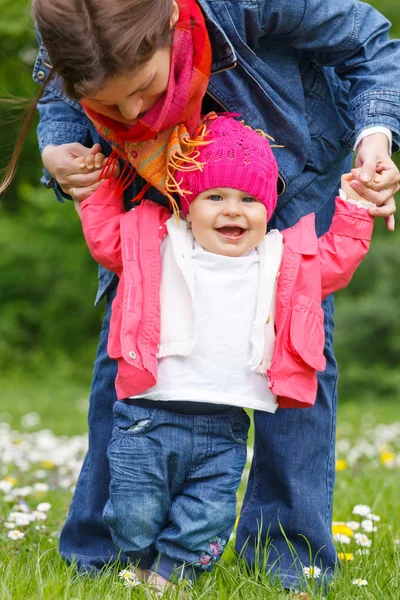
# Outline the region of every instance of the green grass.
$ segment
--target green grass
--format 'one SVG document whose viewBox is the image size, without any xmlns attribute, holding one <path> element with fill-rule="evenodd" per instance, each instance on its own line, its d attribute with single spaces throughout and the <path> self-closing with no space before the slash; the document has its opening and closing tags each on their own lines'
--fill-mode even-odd
<svg viewBox="0 0 400 600">
<path fill-rule="evenodd" d="M 35 600 L 148 599 L 157 597 L 149 586 L 126 589 L 118 576 L 119 566 L 111 566 L 99 577 L 78 577 L 74 568 L 66 566 L 57 555 L 57 536 L 62 526 L 71 497 L 71 489 L 79 463 L 72 457 L 57 464 L 58 447 L 67 442 L 65 436 L 85 434 L 89 379 L 76 377 L 71 366 L 54 369 L 50 377 L 9 374 L 0 381 L 2 396 L 0 423 L 9 423 L 9 429 L 0 430 L 0 481 L 10 476 L 15 478 L 14 487 L 32 486 L 38 481 L 47 483 L 50 487 L 48 491 L 33 488 L 21 501 L 32 512 L 40 502 L 51 502 L 48 519 L 15 528 L 25 532 L 25 537 L 17 541 L 9 539 L 5 525 L 15 501 L 7 500 L 7 493 L 0 492 L 0 600 Z M 367 534 L 372 541 L 369 555 L 358 554 L 354 536 L 340 550 L 354 555 L 352 562 L 342 561 L 342 569 L 335 579 L 334 586 L 324 593 L 315 586 L 312 592 L 313 579 L 308 589 L 311 597 L 331 599 L 366 598 L 381 600 L 400 600 L 400 546 L 396 542 L 400 537 L 400 498 L 398 492 L 400 460 L 400 428 L 396 431 L 390 424 L 396 420 L 396 404 L 380 401 L 375 404 L 347 403 L 339 407 L 338 456 L 345 468 L 337 473 L 334 520 L 344 522 L 361 519 L 351 513 L 355 504 L 368 504 L 380 519 L 376 532 Z M 262 566 L 252 572 L 234 555 L 232 543 L 211 574 L 204 575 L 188 594 L 189 599 L 246 600 L 266 598 L 288 600 L 287 594 L 269 579 Z M 56 441 L 47 433 L 40 443 L 51 445 L 48 453 L 44 450 L 37 463 L 30 461 L 37 441 L 32 432 L 47 429 L 59 436 Z M 23 416 L 34 411 L 40 415 L 40 421 L 31 430 L 25 426 Z M 5 465 L 6 456 L 4 441 L 7 437 L 18 464 Z M 364 588 L 351 584 L 354 578 L 366 579 L 369 583 Z M 164 594 L 165 598 L 179 598 L 177 590 Z"/>
</svg>

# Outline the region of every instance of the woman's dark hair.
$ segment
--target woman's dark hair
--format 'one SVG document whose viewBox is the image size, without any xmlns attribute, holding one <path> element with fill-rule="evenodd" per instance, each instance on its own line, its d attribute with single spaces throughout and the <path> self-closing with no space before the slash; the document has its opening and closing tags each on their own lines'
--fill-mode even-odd
<svg viewBox="0 0 400 600">
<path fill-rule="evenodd" d="M 33 0 L 33 17 L 51 62 L 51 72 L 28 111 L 20 132 L 19 138 L 4 177 L 0 185 L 0 193 L 4 192 L 12 182 L 22 148 L 39 100 L 46 86 L 55 73 L 61 77 L 67 95 L 72 99 L 79 100 L 94 94 L 105 86 L 108 80 L 127 72 L 133 72 L 145 65 L 159 49 L 169 46 L 172 38 L 171 21 L 173 10 L 173 0 Z"/>
</svg>

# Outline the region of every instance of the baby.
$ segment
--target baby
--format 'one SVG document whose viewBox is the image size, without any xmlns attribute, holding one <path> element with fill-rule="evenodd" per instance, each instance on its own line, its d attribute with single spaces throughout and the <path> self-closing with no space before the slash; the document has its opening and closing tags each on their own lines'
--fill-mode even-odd
<svg viewBox="0 0 400 600">
<path fill-rule="evenodd" d="M 107 181 L 81 205 L 83 230 L 93 258 L 120 277 L 111 319 L 108 352 L 119 363 L 116 381 L 115 426 L 108 453 L 111 472 L 110 497 L 103 514 L 118 549 L 135 564 L 138 576 L 161 588 L 180 577 L 195 579 L 202 571 L 209 571 L 220 557 L 232 531 L 236 515 L 236 494 L 246 460 L 246 446 L 249 420 L 243 408 L 272 412 L 289 407 L 311 407 L 316 400 L 317 372 L 325 369 L 322 299 L 346 285 L 368 249 L 374 223 L 365 203 L 349 185 L 352 175 L 343 176 L 331 229 L 317 240 L 312 213 L 288 230 L 265 232 L 277 202 L 277 165 L 267 139 L 229 116 L 205 117 L 206 143 L 198 147 L 198 168 L 183 164 L 174 176 L 181 190 L 181 210 L 186 219 L 177 220 L 166 208 L 147 200 L 126 213 L 114 180 Z"/>
</svg>

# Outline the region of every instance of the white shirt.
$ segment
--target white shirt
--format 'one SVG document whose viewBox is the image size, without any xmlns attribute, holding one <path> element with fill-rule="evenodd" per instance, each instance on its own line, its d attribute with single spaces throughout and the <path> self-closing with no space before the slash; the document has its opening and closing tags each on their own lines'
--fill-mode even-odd
<svg viewBox="0 0 400 600">
<path fill-rule="evenodd" d="M 269 389 L 265 371 L 272 357 L 274 337 L 274 311 L 276 288 L 276 275 L 279 268 L 282 254 L 282 238 L 278 231 L 268 235 L 258 250 L 254 250 L 244 257 L 227 257 L 208 252 L 193 240 L 191 232 L 181 225 L 179 231 L 172 219 L 167 224 L 170 235 L 163 241 L 162 254 L 163 275 L 161 287 L 161 324 L 160 357 L 156 385 L 136 396 L 159 401 L 177 400 L 223 404 L 272 412 L 278 408 L 276 398 Z M 180 264 L 182 281 L 174 270 L 173 255 Z M 189 319 L 190 297 L 193 302 L 193 317 Z M 174 325 L 174 315 L 181 316 L 180 322 Z M 272 311 L 272 320 L 267 318 Z"/>
</svg>

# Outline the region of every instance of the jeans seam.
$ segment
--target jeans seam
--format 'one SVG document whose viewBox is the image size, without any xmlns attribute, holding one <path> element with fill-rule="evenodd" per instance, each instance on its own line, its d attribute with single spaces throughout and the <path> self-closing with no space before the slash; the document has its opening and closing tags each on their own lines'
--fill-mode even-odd
<svg viewBox="0 0 400 600">
<path fill-rule="evenodd" d="M 336 402 L 335 398 L 336 390 L 338 375 L 336 374 L 333 388 L 332 403 L 332 408 L 335 408 L 332 411 L 331 425 L 330 448 L 332 445 L 332 440 L 334 440 L 335 434 L 336 410 L 335 404 Z M 326 485 L 327 499 L 329 499 L 331 493 L 329 479 L 330 468 L 331 460 L 334 460 L 335 453 L 330 452 L 329 459 L 327 462 L 326 475 Z M 329 519 L 330 521 L 330 516 L 332 501 L 327 502 L 325 518 L 325 522 L 328 524 Z"/>
<path fill-rule="evenodd" d="M 184 480 L 185 482 L 189 481 L 190 477 L 190 473 L 195 473 L 196 469 L 192 470 L 191 464 L 192 464 L 193 457 L 194 441 L 194 418 L 190 416 L 191 428 L 191 448 L 190 455 L 189 459 L 187 463 L 187 467 Z M 171 502 L 170 507 L 172 503 L 173 502 Z"/>
<path fill-rule="evenodd" d="M 103 319 L 102 326 L 99 338 L 98 346 L 98 350 L 96 354 L 95 365 L 100 355 L 99 349 L 101 345 L 101 342 L 104 331 L 107 329 L 109 330 L 110 323 L 107 317 L 107 312 L 108 306 L 107 304 L 103 315 Z M 90 461 L 88 472 L 87 483 L 85 490 L 85 495 L 88 495 L 89 486 L 92 480 L 93 462 L 91 459 Z M 90 397 L 91 399 L 94 390 L 95 370 L 94 366 L 92 374 L 92 382 L 90 392 Z M 94 406 L 90 403 L 88 411 L 88 425 L 91 419 L 91 414 Z M 107 461 L 109 465 L 108 450 L 108 445 L 107 447 Z M 91 456 L 88 447 L 87 456 Z M 89 439 L 89 448 L 90 446 L 90 437 Z"/>
<path fill-rule="evenodd" d="M 256 456 L 256 452 L 254 452 L 253 461 L 254 477 L 253 482 L 253 486 L 251 494 L 249 499 L 245 506 L 242 506 L 241 514 L 240 517 L 247 511 L 254 502 L 258 489 L 258 484 L 259 478 L 258 473 Z"/>
</svg>

